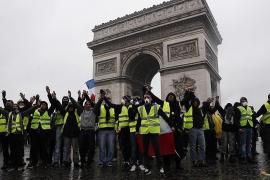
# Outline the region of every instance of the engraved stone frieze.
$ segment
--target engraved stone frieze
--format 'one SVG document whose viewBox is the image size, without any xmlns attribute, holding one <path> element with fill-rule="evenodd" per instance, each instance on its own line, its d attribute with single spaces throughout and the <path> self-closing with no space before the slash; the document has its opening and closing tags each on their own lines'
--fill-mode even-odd
<svg viewBox="0 0 270 180">
<path fill-rule="evenodd" d="M 184 76 L 180 78 L 177 80 L 173 80 L 173 84 L 172 85 L 175 91 L 176 96 L 182 98 L 186 90 L 188 89 L 195 92 L 197 88 L 195 85 L 196 83 L 197 82 L 193 79 L 184 75 Z"/>
<path fill-rule="evenodd" d="M 141 16 L 132 18 L 125 21 L 109 26 L 111 27 L 106 27 L 106 25 L 103 29 L 101 25 L 100 28 L 102 29 L 96 31 L 94 35 L 94 40 L 100 39 L 114 34 L 129 30 L 135 28 L 143 26 L 155 22 L 160 21 L 164 19 L 182 14 L 195 10 L 203 8 L 203 4 L 202 4 L 201 0 L 191 0 L 189 1 L 184 1 L 181 3 L 170 6 L 162 9 L 145 14 Z M 99 29 L 98 26 L 97 29 Z"/>
<path fill-rule="evenodd" d="M 160 57 L 161 60 L 163 56 L 163 54 L 162 43 L 157 43 L 159 44 L 155 44 L 141 48 L 130 50 L 131 51 L 122 52 L 120 58 L 121 56 L 121 66 L 123 66 L 130 56 L 132 56 L 134 53 L 146 50 L 148 50 L 154 53 Z"/>
<path fill-rule="evenodd" d="M 195 40 L 187 41 L 171 45 L 168 46 L 168 59 L 169 61 L 173 61 L 185 59 L 194 57 L 199 56 L 198 44 L 198 40 L 196 38 Z"/>
<path fill-rule="evenodd" d="M 98 76 L 114 73 L 117 71 L 117 65 L 116 58 L 111 59 L 100 62 L 96 63 L 96 76 Z"/>
</svg>

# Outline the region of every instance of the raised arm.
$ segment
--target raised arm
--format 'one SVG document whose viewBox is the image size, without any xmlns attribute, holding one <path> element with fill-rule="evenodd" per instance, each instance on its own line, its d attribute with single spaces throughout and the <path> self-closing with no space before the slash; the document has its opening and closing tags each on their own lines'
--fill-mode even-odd
<svg viewBox="0 0 270 180">
<path fill-rule="evenodd" d="M 74 98 L 72 98 L 70 89 L 68 92 L 68 96 L 73 105 L 77 108 L 77 112 L 79 115 L 83 112 L 83 108 L 79 103 L 74 100 Z"/>
</svg>

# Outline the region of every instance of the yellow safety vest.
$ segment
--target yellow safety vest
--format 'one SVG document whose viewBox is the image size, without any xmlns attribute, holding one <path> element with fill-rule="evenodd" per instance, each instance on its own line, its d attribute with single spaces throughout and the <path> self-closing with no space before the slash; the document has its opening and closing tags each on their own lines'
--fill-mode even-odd
<svg viewBox="0 0 270 180">
<path fill-rule="evenodd" d="M 160 105 L 157 104 L 153 105 L 152 104 L 150 111 L 148 115 L 145 108 L 145 106 L 142 106 L 138 107 L 138 111 L 140 115 L 141 119 L 140 135 L 141 134 L 159 134 L 160 132 L 160 121 L 158 113 L 158 111 L 160 107 Z"/>
<path fill-rule="evenodd" d="M 264 105 L 267 111 L 262 117 L 261 120 L 263 123 L 264 124 L 270 124 L 270 105 L 267 101 Z"/>
<path fill-rule="evenodd" d="M 209 121 L 208 120 L 209 116 L 206 114 L 204 118 L 203 130 L 210 130 Z"/>
<path fill-rule="evenodd" d="M 68 117 L 69 116 L 69 112 L 66 112 L 63 122 L 63 123 L 62 132 L 64 128 Z M 77 110 L 75 110 L 75 114 L 78 126 L 80 129 L 80 117 L 77 112 Z"/>
<path fill-rule="evenodd" d="M 1 114 L 0 115 L 0 133 L 7 132 L 7 122 L 6 117 Z"/>
<path fill-rule="evenodd" d="M 61 113 L 58 111 L 56 114 L 55 121 L 55 125 L 63 125 L 64 123 L 64 119 Z"/>
<path fill-rule="evenodd" d="M 240 126 L 243 127 L 247 125 L 247 122 L 252 128 L 253 126 L 252 116 L 253 114 L 252 110 L 248 105 L 247 109 L 242 106 L 239 106 L 238 108 L 240 111 L 241 115 L 240 122 Z"/>
<path fill-rule="evenodd" d="M 98 125 L 100 129 L 105 128 L 115 128 L 115 113 L 114 108 L 110 108 L 109 110 L 110 114 L 110 118 L 107 122 L 106 117 L 106 110 L 104 105 L 101 105 L 100 110 L 100 114 L 99 118 Z"/>
<path fill-rule="evenodd" d="M 29 122 L 29 117 L 25 116 L 24 118 L 23 116 L 23 121 L 24 129 L 25 131 L 27 127 Z"/>
<path fill-rule="evenodd" d="M 118 120 L 119 124 L 119 128 L 124 128 L 129 126 L 129 122 L 128 109 L 127 107 L 123 105 L 121 109 L 121 113 L 119 114 L 119 118 Z"/>
<path fill-rule="evenodd" d="M 12 118 L 11 120 L 11 133 L 22 132 L 21 124 L 21 120 L 19 114 L 16 114 L 16 118 L 14 122 Z M 11 112 L 9 115 L 9 119 L 12 114 Z"/>
<path fill-rule="evenodd" d="M 137 120 L 138 122 L 139 114 L 137 113 L 136 112 L 135 119 L 131 121 L 131 119 L 129 123 L 130 132 L 132 133 L 136 132 Z M 132 106 L 129 106 L 129 108 L 132 108 Z"/>
<path fill-rule="evenodd" d="M 169 102 L 165 101 L 164 100 L 163 107 L 163 111 L 169 118 L 170 116 L 170 106 Z"/>
<path fill-rule="evenodd" d="M 47 111 L 44 112 L 42 116 L 41 116 L 39 111 L 37 109 L 34 113 L 32 122 L 31 123 L 31 129 L 38 129 L 40 123 L 42 129 L 44 130 L 48 130 L 51 129 L 51 120 L 50 116 L 49 116 Z"/>
<path fill-rule="evenodd" d="M 192 105 L 186 113 L 184 113 L 184 126 L 183 124 L 184 129 L 192 129 L 193 127 L 193 110 Z"/>
</svg>

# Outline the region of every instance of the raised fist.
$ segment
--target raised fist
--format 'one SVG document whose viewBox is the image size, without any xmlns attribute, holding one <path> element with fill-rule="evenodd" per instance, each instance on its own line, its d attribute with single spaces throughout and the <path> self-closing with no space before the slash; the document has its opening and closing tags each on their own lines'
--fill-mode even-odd
<svg viewBox="0 0 270 180">
<path fill-rule="evenodd" d="M 2 98 L 5 99 L 6 97 L 6 91 L 4 89 L 2 92 Z"/>
<path fill-rule="evenodd" d="M 50 90 L 49 86 L 46 86 L 46 91 L 49 95 L 50 94 Z"/>
</svg>

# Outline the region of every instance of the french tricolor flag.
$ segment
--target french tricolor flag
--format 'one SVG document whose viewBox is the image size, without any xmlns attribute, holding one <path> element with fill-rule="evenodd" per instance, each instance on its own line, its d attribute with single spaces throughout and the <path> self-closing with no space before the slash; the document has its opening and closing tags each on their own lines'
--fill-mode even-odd
<svg viewBox="0 0 270 180">
<path fill-rule="evenodd" d="M 95 95 L 96 97 L 95 90 L 95 83 L 94 79 L 90 79 L 92 80 L 88 80 L 86 83 L 87 89 L 88 87 L 89 92 L 91 95 L 91 97 L 90 97 L 93 102 L 95 102 Z"/>
</svg>

